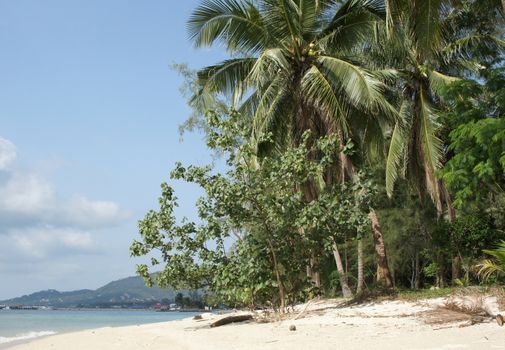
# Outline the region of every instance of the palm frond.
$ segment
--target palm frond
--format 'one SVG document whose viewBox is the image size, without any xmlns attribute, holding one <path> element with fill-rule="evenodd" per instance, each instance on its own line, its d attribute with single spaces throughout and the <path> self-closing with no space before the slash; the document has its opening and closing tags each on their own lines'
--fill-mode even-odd
<svg viewBox="0 0 505 350">
<path fill-rule="evenodd" d="M 435 170 L 440 168 L 443 155 L 443 144 L 441 140 L 437 135 L 439 125 L 437 121 L 437 116 L 433 107 L 429 101 L 426 91 L 422 90 L 419 98 L 420 116 L 419 114 L 421 126 L 420 134 L 425 160 L 430 167 Z"/>
<path fill-rule="evenodd" d="M 318 44 L 328 51 L 337 48 L 340 50 L 348 50 L 357 46 L 368 39 L 373 35 L 377 22 L 381 21 L 381 16 L 384 12 L 383 2 L 374 0 L 349 0 L 341 6 L 327 25 L 317 37 Z"/>
<path fill-rule="evenodd" d="M 505 265 L 505 241 L 501 241 L 497 246 L 495 249 L 491 249 L 485 250 L 483 252 L 494 257 L 497 261 Z"/>
<path fill-rule="evenodd" d="M 483 278 L 484 280 L 488 280 L 492 275 L 505 273 L 505 267 L 489 259 L 484 259 L 476 266 L 477 268 L 477 274 Z"/>
<path fill-rule="evenodd" d="M 216 65 L 206 67 L 198 72 L 198 84 L 208 92 L 230 94 L 234 92 L 238 88 L 245 84 L 248 77 L 256 62 L 256 58 L 238 58 L 226 60 Z"/>
<path fill-rule="evenodd" d="M 277 119 L 283 117 L 280 112 L 284 106 L 282 105 L 288 97 L 289 91 L 286 81 L 281 75 L 272 80 L 270 84 L 259 97 L 258 105 L 255 111 L 252 128 L 253 138 L 258 142 L 265 135 L 269 132 L 273 131 L 273 125 L 277 124 Z"/>
<path fill-rule="evenodd" d="M 484 250 L 483 252 L 493 257 L 493 260 L 489 259 L 485 259 L 480 262 L 477 266 L 478 270 L 478 275 L 482 277 L 486 280 L 490 278 L 494 274 L 501 274 L 505 273 L 505 241 L 501 240 L 495 249 Z"/>
<path fill-rule="evenodd" d="M 412 0 L 412 10 L 411 14 L 412 18 L 413 28 L 418 46 L 418 50 L 421 54 L 426 55 L 430 53 L 440 45 L 441 36 L 440 27 L 440 14 L 442 2 L 444 0 Z"/>
<path fill-rule="evenodd" d="M 443 141 L 436 135 L 439 127 L 437 120 L 437 116 L 427 96 L 427 93 L 421 88 L 419 100 L 419 107 L 420 111 L 419 115 L 420 121 L 420 146 L 423 158 L 423 164 L 427 189 L 437 209 L 437 212 L 440 216 L 442 212 L 442 203 L 439 180 L 435 176 L 435 171 L 441 167 L 443 155 Z"/>
<path fill-rule="evenodd" d="M 347 137 L 348 131 L 347 116 L 339 101 L 339 99 L 335 93 L 335 89 L 324 75 L 316 66 L 312 66 L 306 73 L 302 79 L 301 84 L 301 91 L 307 100 L 316 107 L 320 109 L 334 122 L 338 125 L 338 129 L 342 131 Z"/>
<path fill-rule="evenodd" d="M 442 53 L 446 56 L 446 60 L 449 61 L 455 58 L 468 58 L 477 53 L 480 46 L 488 49 L 497 50 L 505 54 L 505 41 L 502 39 L 492 35 L 485 35 L 472 33 L 471 34 L 453 41 L 443 48 Z"/>
<path fill-rule="evenodd" d="M 384 84 L 369 72 L 349 62 L 335 57 L 325 56 L 320 56 L 317 60 L 320 65 L 320 69 L 336 83 L 335 85 L 340 86 L 354 104 L 373 112 L 381 111 L 387 116 L 394 120 L 397 115 L 396 109 L 390 105 L 384 95 Z"/>
<path fill-rule="evenodd" d="M 188 20 L 187 27 L 189 35 L 197 47 L 203 47 L 212 45 L 215 41 L 222 41 L 230 51 L 256 52 L 264 48 L 271 39 L 269 32 L 265 26 L 262 16 L 258 9 L 250 1 L 230 0 L 204 0 L 194 11 Z"/>
<path fill-rule="evenodd" d="M 299 49 L 300 45 L 299 39 L 303 36 L 302 27 L 300 21 L 300 15 L 298 6 L 294 0 L 262 0 L 262 13 L 264 13 L 265 22 L 271 32 L 271 35 L 279 40 L 281 47 L 290 47 L 295 49 L 295 51 Z"/>
<path fill-rule="evenodd" d="M 391 137 L 386 164 L 386 191 L 388 196 L 391 197 L 393 193 L 395 184 L 399 174 L 402 160 L 405 158 L 405 153 L 408 141 L 407 138 L 409 134 L 407 130 L 409 128 L 408 123 L 409 119 L 407 115 L 411 106 L 405 101 L 403 101 L 400 111 L 400 120 L 395 125 Z"/>
<path fill-rule="evenodd" d="M 260 100 L 259 94 L 257 90 L 255 90 L 247 96 L 247 98 L 241 102 L 240 106 L 238 106 L 237 110 L 240 114 L 245 116 L 251 119 L 255 112 L 258 107 Z"/>
<path fill-rule="evenodd" d="M 284 54 L 283 50 L 279 48 L 265 49 L 257 59 L 255 63 L 250 72 L 248 79 L 249 80 L 257 85 L 266 79 L 266 80 L 270 80 L 276 75 L 281 73 L 286 74 L 286 72 L 290 71 L 291 67 L 287 59 Z"/>
<path fill-rule="evenodd" d="M 431 90 L 437 94 L 439 97 L 442 93 L 444 88 L 445 88 L 452 83 L 459 80 L 459 78 L 453 77 L 446 75 L 443 74 L 435 70 L 429 70 L 428 75 Z"/>
<path fill-rule="evenodd" d="M 316 37 L 320 30 L 321 26 L 321 15 L 332 3 L 332 1 L 308 0 L 298 0 L 299 6 L 299 21 L 301 28 L 303 39 L 307 42 L 311 42 L 315 36 Z"/>
</svg>

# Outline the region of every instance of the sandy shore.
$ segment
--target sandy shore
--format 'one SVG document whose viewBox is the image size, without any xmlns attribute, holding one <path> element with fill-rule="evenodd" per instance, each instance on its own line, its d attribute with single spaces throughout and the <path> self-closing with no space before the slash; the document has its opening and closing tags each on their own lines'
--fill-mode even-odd
<svg viewBox="0 0 505 350">
<path fill-rule="evenodd" d="M 248 322 L 228 325 L 216 328 L 209 328 L 210 323 L 223 316 L 205 314 L 202 320 L 187 319 L 163 323 L 113 328 L 105 328 L 51 336 L 9 348 L 13 350 L 133 350 L 141 349 L 156 350 L 168 350 L 279 349 L 283 350 L 308 349 L 400 349 L 404 350 L 409 349 L 505 349 L 505 327 L 500 327 L 493 321 L 469 326 L 467 321 L 437 324 L 426 324 L 426 313 L 440 305 L 443 299 L 412 303 L 408 302 L 392 301 L 348 307 L 341 307 L 338 301 L 315 302 L 305 306 L 300 306 L 285 320 L 267 323 Z M 490 302 L 490 312 L 497 312 L 496 305 Z M 296 331 L 289 331 L 291 325 L 296 325 Z"/>
</svg>

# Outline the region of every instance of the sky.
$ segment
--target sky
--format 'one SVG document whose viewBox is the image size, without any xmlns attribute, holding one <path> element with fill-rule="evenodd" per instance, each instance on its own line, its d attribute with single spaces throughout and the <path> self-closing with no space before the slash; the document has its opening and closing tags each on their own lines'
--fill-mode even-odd
<svg viewBox="0 0 505 350">
<path fill-rule="evenodd" d="M 198 4 L 198 0 L 173 1 L 163 0 L 0 0 L 0 300 L 47 289 L 70 290 L 99 287 L 111 281 L 135 274 L 135 265 L 141 261 L 129 258 L 129 245 L 138 235 L 136 224 L 148 210 L 156 208 L 161 182 L 169 180 L 170 171 L 176 161 L 198 165 L 211 164 L 212 157 L 199 133 L 185 134 L 182 142 L 177 128 L 191 113 L 179 90 L 183 79 L 169 66 L 174 63 L 186 63 L 194 70 L 226 58 L 222 48 L 194 49 L 184 26 L 191 12 Z M 177 215 L 195 219 L 194 203 L 200 193 L 196 187 L 172 182 L 181 205 Z"/>
</svg>

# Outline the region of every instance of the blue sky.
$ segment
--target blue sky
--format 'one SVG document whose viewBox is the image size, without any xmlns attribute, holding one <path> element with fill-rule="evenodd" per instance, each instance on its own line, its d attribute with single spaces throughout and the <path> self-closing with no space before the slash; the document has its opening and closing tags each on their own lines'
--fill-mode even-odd
<svg viewBox="0 0 505 350">
<path fill-rule="evenodd" d="M 156 206 L 160 183 L 166 180 L 175 161 L 200 165 L 210 163 L 212 159 L 199 134 L 186 134 L 181 144 L 178 127 L 190 113 L 178 89 L 183 80 L 169 67 L 173 63 L 186 63 L 193 69 L 220 61 L 225 55 L 222 49 L 194 49 L 185 32 L 185 22 L 199 1 L 81 0 L 0 0 L 0 217 L 0 299 L 50 288 L 65 290 L 98 287 L 111 280 L 133 275 L 136 261 L 129 258 L 129 245 L 137 235 L 136 222 L 148 210 Z M 177 184 L 176 190 L 182 204 L 179 214 L 194 217 L 194 202 L 200 192 L 194 187 Z"/>
</svg>

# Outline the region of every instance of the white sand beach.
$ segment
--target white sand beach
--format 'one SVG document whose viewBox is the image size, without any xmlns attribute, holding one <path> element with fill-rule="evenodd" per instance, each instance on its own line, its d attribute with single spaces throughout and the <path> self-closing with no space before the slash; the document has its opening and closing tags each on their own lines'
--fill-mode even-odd
<svg viewBox="0 0 505 350">
<path fill-rule="evenodd" d="M 51 336 L 9 348 L 15 350 L 135 350 L 139 349 L 158 350 L 278 349 L 283 350 L 308 349 L 388 349 L 392 350 L 437 349 L 451 350 L 458 349 L 505 349 L 505 327 L 499 327 L 492 317 L 485 318 L 483 323 L 471 325 L 472 321 L 459 319 L 448 313 L 453 322 L 449 323 L 426 323 L 436 317 L 430 314 L 433 310 L 447 302 L 444 298 L 418 302 L 389 301 L 346 307 L 342 307 L 339 301 L 321 301 L 299 306 L 282 321 L 260 323 L 251 321 L 210 328 L 212 322 L 225 316 L 221 315 L 204 314 L 201 320 L 187 319 L 162 323 L 114 328 L 104 328 Z M 488 297 L 485 301 L 486 309 L 493 314 L 498 312 L 496 301 Z M 297 327 L 295 331 L 290 331 L 291 324 Z"/>
</svg>

